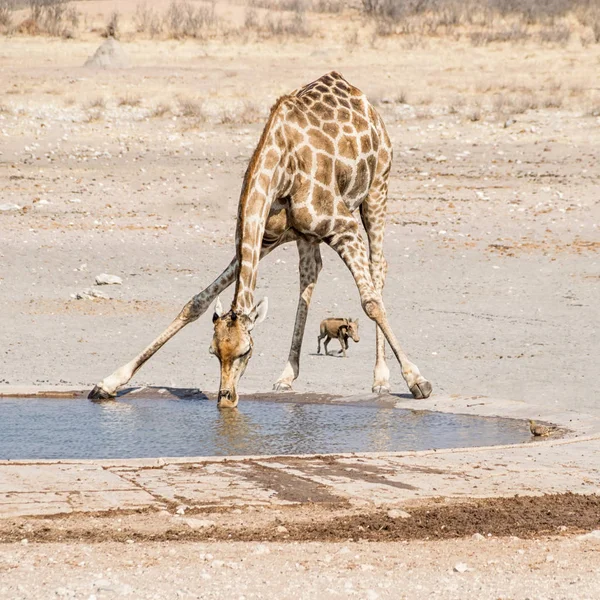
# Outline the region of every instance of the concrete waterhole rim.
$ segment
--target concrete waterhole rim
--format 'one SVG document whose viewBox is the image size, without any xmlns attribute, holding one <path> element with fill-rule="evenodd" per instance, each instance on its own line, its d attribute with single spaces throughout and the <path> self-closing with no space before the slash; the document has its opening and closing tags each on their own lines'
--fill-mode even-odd
<svg viewBox="0 0 600 600">
<path fill-rule="evenodd" d="M 31 541 L 43 542 L 58 539 L 130 541 L 204 540 L 277 541 L 314 539 L 302 530 L 306 522 L 325 529 L 313 541 L 328 538 L 331 524 L 345 523 L 341 541 L 356 535 L 357 522 L 374 529 L 372 539 L 430 539 L 419 529 L 449 510 L 462 514 L 470 528 L 484 514 L 500 515 L 508 529 L 490 529 L 500 535 L 512 534 L 514 518 L 525 524 L 523 532 L 540 530 L 537 518 L 546 507 L 600 502 L 600 473 L 595 458 L 600 451 L 600 418 L 571 411 L 560 411 L 518 402 L 478 396 L 437 396 L 424 400 L 370 394 L 336 398 L 336 402 L 375 403 L 402 408 L 524 420 L 531 418 L 560 427 L 559 435 L 515 444 L 415 451 L 253 456 L 196 456 L 130 459 L 0 460 L 0 541 L 20 541 L 25 526 Z M 43 388 L 0 386 L 0 397 L 85 397 L 85 391 L 71 387 Z M 568 527 L 598 529 L 599 522 L 595 515 L 591 524 L 580 522 L 581 511 L 568 509 L 577 517 Z M 395 521 L 390 534 L 378 533 L 381 522 Z M 389 515 L 394 512 L 416 517 L 413 524 Z M 290 535 L 276 533 L 281 522 L 290 527 Z M 561 533 L 556 527 L 542 535 Z M 470 535 L 467 530 L 449 537 Z M 556 526 L 563 524 L 559 516 Z"/>
</svg>

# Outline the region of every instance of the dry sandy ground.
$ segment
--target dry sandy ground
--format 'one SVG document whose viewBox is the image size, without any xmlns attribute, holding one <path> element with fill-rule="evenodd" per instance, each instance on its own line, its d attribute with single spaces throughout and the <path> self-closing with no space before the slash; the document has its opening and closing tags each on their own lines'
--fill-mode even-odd
<svg viewBox="0 0 600 600">
<path fill-rule="evenodd" d="M 321 44 L 316 51 L 300 43 L 252 45 L 140 41 L 123 44 L 137 68 L 97 73 L 80 67 L 99 42 L 16 38 L 3 41 L 0 63 L 4 110 L 0 115 L 2 204 L 16 204 L 23 209 L 2 212 L 0 283 L 2 358 L 0 383 L 92 385 L 135 354 L 170 322 L 186 300 L 214 279 L 232 255 L 236 203 L 245 166 L 260 133 L 265 112 L 276 97 L 334 68 L 375 98 L 387 100 L 406 90 L 409 104 L 380 104 L 395 147 L 386 246 L 390 267 L 385 297 L 392 324 L 406 349 L 439 392 L 492 395 L 596 411 L 599 388 L 596 359 L 598 316 L 598 202 L 600 119 L 588 115 L 600 50 L 501 46 L 486 49 L 432 40 L 425 47 L 374 49 L 369 46 L 354 54 Z M 326 316 L 361 316 L 355 285 L 338 257 L 324 247 L 325 264 L 309 318 L 297 390 L 350 393 L 370 391 L 375 329 L 363 319 L 359 346 L 352 345 L 347 360 L 314 356 L 319 321 Z M 262 265 L 257 296 L 269 295 L 271 313 L 256 333 L 256 351 L 240 387 L 245 392 L 269 390 L 285 364 L 296 306 L 297 260 L 293 245 L 274 252 Z M 207 352 L 212 329 L 208 316 L 185 330 L 140 371 L 132 383 L 216 389 L 219 365 Z M 486 103 L 523 85 L 540 100 L 554 93 L 564 95 L 565 108 L 531 110 L 523 114 L 497 115 Z M 95 275 L 103 272 L 122 276 L 124 285 L 104 288 L 113 298 L 108 301 L 77 301 L 71 295 L 93 285 Z M 244 113 L 244 98 L 260 111 L 254 124 L 220 123 L 228 109 L 234 121 Z M 202 101 L 206 122 L 181 115 L 180 98 Z M 482 102 L 483 120 L 472 122 L 467 115 L 473 102 Z M 406 392 L 398 367 L 391 365 L 393 390 Z M 454 96 L 461 95 L 466 106 L 454 115 L 449 107 Z M 173 112 L 151 117 L 159 103 L 167 103 Z M 141 106 L 118 105 L 122 98 L 140 98 Z M 100 97 L 106 108 L 88 106 Z M 504 128 L 508 115 L 517 122 Z"/>
<path fill-rule="evenodd" d="M 569 538 L 531 540 L 487 538 L 434 542 L 382 543 L 190 543 L 166 544 L 162 543 L 44 544 L 11 544 L 0 547 L 0 597 L 5 598 L 139 598 L 231 598 L 237 600 L 256 598 L 301 599 L 355 598 L 368 600 L 436 597 L 461 600 L 466 598 L 489 599 L 597 599 L 600 589 L 600 540 Z"/>
<path fill-rule="evenodd" d="M 397 40 L 344 42 L 345 37 L 264 42 L 122 40 L 134 67 L 121 71 L 94 72 L 81 67 L 102 40 L 93 34 L 77 39 L 3 38 L 0 45 L 0 203 L 21 208 L 0 211 L 0 383 L 91 386 L 135 354 L 170 322 L 186 300 L 209 283 L 232 258 L 236 204 L 244 169 L 259 136 L 265 114 L 275 98 L 335 68 L 377 101 L 395 146 L 395 164 L 391 181 L 386 251 L 390 266 L 385 298 L 390 319 L 406 350 L 439 392 L 496 396 L 599 412 L 598 341 L 600 118 L 591 114 L 598 101 L 597 78 L 600 46 L 471 45 L 463 42 L 425 40 L 416 45 Z M 192 544 L 2 546 L 1 597 L 97 596 L 172 597 L 178 589 L 183 597 L 345 597 L 356 591 L 357 597 L 419 597 L 590 598 L 598 596 L 598 550 L 571 539 L 522 542 L 503 539 L 473 545 L 472 540 L 361 545 L 309 544 L 290 545 Z M 361 393 L 370 390 L 375 331 L 362 319 L 360 344 L 351 346 L 347 360 L 315 356 L 318 321 L 327 316 L 362 316 L 352 280 L 337 257 L 324 248 L 325 265 L 308 320 L 298 391 Z M 257 296 L 269 295 L 271 313 L 255 334 L 255 353 L 240 387 L 242 392 L 268 391 L 285 364 L 297 298 L 297 256 L 292 246 L 274 252 L 261 266 Z M 207 352 L 212 328 L 208 316 L 186 329 L 137 374 L 132 383 L 216 390 L 219 365 Z M 74 300 L 71 295 L 93 285 L 95 275 L 105 272 L 123 277 L 123 285 L 104 288 L 111 300 Z M 391 365 L 394 392 L 406 393 L 397 365 Z M 474 570 L 461 574 L 451 570 L 460 560 Z M 561 108 L 543 108 L 559 95 Z"/>
</svg>

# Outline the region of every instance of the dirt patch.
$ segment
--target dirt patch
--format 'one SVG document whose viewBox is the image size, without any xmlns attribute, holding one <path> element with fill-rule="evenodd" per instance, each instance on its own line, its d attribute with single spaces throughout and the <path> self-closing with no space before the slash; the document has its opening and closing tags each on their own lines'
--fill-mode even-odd
<svg viewBox="0 0 600 600">
<path fill-rule="evenodd" d="M 529 538 L 594 530 L 600 528 L 600 495 L 567 494 L 489 499 L 447 504 L 442 498 L 438 502 L 410 508 L 410 518 L 395 518 L 386 510 L 353 512 L 306 505 L 300 510 L 255 512 L 211 514 L 216 525 L 191 530 L 183 520 L 167 512 L 114 513 L 110 515 L 75 515 L 51 519 L 18 519 L 0 524 L 0 542 L 9 543 L 27 538 L 31 542 L 50 542 L 74 540 L 88 542 L 121 541 L 221 541 L 361 541 L 436 540 L 460 538 L 478 533 L 498 537 L 514 536 Z"/>
</svg>

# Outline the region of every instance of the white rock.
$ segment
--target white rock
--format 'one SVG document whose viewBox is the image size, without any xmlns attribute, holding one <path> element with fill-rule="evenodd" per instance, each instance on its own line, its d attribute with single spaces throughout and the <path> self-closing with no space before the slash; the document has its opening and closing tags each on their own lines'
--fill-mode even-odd
<svg viewBox="0 0 600 600">
<path fill-rule="evenodd" d="M 186 508 L 185 506 L 181 505 L 176 510 L 176 514 L 181 515 L 185 514 Z"/>
<path fill-rule="evenodd" d="M 113 275 L 103 273 L 95 277 L 95 285 L 122 285 L 122 280 L 120 277 Z"/>
<path fill-rule="evenodd" d="M 288 531 L 288 530 L 285 526 L 279 525 L 276 529 L 278 533 L 287 533 Z"/>
<path fill-rule="evenodd" d="M 78 300 L 85 299 L 92 299 L 96 298 L 101 299 L 111 299 L 108 295 L 100 291 L 89 288 L 75 294 L 74 298 Z"/>
<path fill-rule="evenodd" d="M 600 530 L 593 530 L 591 532 L 577 536 L 578 541 L 579 540 L 600 540 Z"/>
<path fill-rule="evenodd" d="M 198 529 L 211 527 L 215 525 L 215 522 L 207 519 L 200 519 L 188 518 L 184 520 L 185 524 L 189 526 L 192 529 Z"/>
<path fill-rule="evenodd" d="M 393 519 L 404 519 L 411 518 L 411 514 L 402 510 L 392 509 L 387 512 L 388 516 Z"/>
<path fill-rule="evenodd" d="M 463 573 L 469 570 L 468 566 L 464 563 L 460 562 L 454 565 L 453 569 L 454 571 L 459 573 Z"/>
<path fill-rule="evenodd" d="M 14 204 L 0 204 L 0 211 L 3 212 L 21 210 L 21 206 Z"/>
<path fill-rule="evenodd" d="M 485 537 L 483 535 L 479 533 L 476 533 L 472 535 L 472 539 L 475 540 L 480 541 L 485 539 Z"/>
</svg>

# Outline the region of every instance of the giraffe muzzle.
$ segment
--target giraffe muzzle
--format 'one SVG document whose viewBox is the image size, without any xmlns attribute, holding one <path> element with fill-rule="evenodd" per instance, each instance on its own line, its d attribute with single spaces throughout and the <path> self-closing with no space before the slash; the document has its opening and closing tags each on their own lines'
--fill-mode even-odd
<svg viewBox="0 0 600 600">
<path fill-rule="evenodd" d="M 232 395 L 231 391 L 227 390 L 219 390 L 218 397 L 218 401 L 220 402 L 223 400 L 232 400 Z"/>
</svg>

